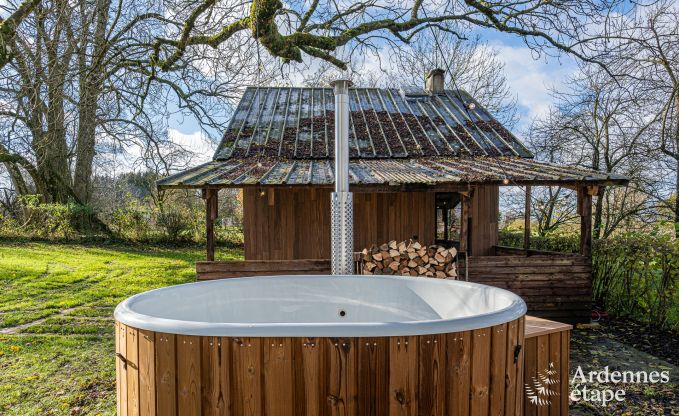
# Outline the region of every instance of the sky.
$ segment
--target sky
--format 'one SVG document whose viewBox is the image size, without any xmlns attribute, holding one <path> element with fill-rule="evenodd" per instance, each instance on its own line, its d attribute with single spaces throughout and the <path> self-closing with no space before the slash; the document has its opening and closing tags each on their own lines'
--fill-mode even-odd
<svg viewBox="0 0 679 416">
<path fill-rule="evenodd" d="M 563 86 L 569 74 L 575 72 L 575 63 L 572 57 L 566 56 L 558 58 L 535 57 L 533 53 L 522 41 L 520 37 L 489 30 L 483 30 L 478 32 L 488 43 L 500 50 L 500 58 L 504 60 L 507 79 L 513 93 L 517 99 L 520 121 L 514 129 L 514 133 L 521 137 L 534 117 L 545 114 L 553 100 L 549 92 L 550 88 Z M 199 124 L 189 117 L 178 115 L 169 120 L 168 136 L 175 142 L 195 154 L 192 164 L 202 163 L 211 160 L 214 151 L 221 134 L 217 132 L 212 132 L 212 137 L 208 137 L 200 128 Z M 119 166 L 123 170 L 136 170 L 135 166 L 123 164 Z M 139 153 L 140 149 L 131 148 L 125 150 L 130 154 Z M 0 0 L 0 7 L 7 4 L 7 0 Z M 119 158 L 116 163 L 122 163 Z"/>
<path fill-rule="evenodd" d="M 521 137 L 534 118 L 547 113 L 553 101 L 550 90 L 564 86 L 569 76 L 575 72 L 576 68 L 575 60 L 569 56 L 553 57 L 537 56 L 516 36 L 492 31 L 481 32 L 483 39 L 500 51 L 499 58 L 504 61 L 507 80 L 516 99 L 520 118 L 519 122 L 514 129 L 514 133 Z M 218 138 L 211 139 L 201 132 L 199 126 L 195 121 L 185 118 L 170 120 L 168 133 L 171 138 L 197 154 L 193 161 L 197 164 L 211 160 L 216 144 L 213 140 Z"/>
</svg>

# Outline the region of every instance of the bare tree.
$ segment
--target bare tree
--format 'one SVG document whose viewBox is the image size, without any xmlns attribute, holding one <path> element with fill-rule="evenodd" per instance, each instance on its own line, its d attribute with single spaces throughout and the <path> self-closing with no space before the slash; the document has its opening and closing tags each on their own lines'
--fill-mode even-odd
<svg viewBox="0 0 679 416">
<path fill-rule="evenodd" d="M 624 2 L 616 0 L 547 1 L 541 0 L 520 0 L 491 2 L 471 0 L 449 0 L 442 2 L 382 2 L 375 0 L 345 3 L 313 0 L 309 2 L 297 0 L 285 4 L 279 0 L 261 0 L 238 3 L 216 0 L 192 0 L 183 2 L 187 6 L 182 13 L 184 24 L 180 27 L 173 27 L 168 36 L 159 37 L 156 41 L 152 63 L 162 71 L 171 70 L 188 50 L 200 46 L 218 48 L 240 34 L 247 33 L 260 44 L 273 56 L 289 61 L 302 62 L 304 55 L 329 62 L 342 69 L 347 69 L 347 60 L 352 51 L 386 42 L 409 42 L 419 33 L 429 28 L 455 34 L 461 25 L 500 31 L 522 37 L 530 48 L 544 52 L 548 49 L 570 53 L 585 61 L 597 61 L 597 51 L 589 48 L 589 41 L 598 39 L 611 11 L 621 12 Z"/>
<path fill-rule="evenodd" d="M 12 3 L 0 5 L 0 10 L 9 13 L 8 17 L 4 19 L 0 18 L 0 69 L 4 67 L 13 57 L 13 52 L 12 45 L 16 34 L 17 28 L 21 23 L 33 10 L 42 0 L 24 0 L 16 4 Z"/>
<path fill-rule="evenodd" d="M 506 78 L 504 64 L 501 60 L 497 49 L 481 41 L 480 36 L 470 37 L 465 33 L 463 38 L 446 32 L 438 33 L 434 32 L 431 36 L 421 36 L 408 45 L 393 49 L 390 54 L 391 62 L 385 72 L 385 78 L 391 86 L 411 85 L 415 82 L 422 83 L 427 72 L 435 68 L 446 69 L 446 88 L 453 90 L 463 89 L 481 103 L 504 125 L 509 128 L 514 127 L 518 121 L 516 98 L 513 94 Z"/>
<path fill-rule="evenodd" d="M 152 1 L 125 2 L 121 0 L 71 1 L 43 0 L 17 29 L 11 47 L 15 58 L 0 71 L 0 157 L 18 193 L 38 193 L 46 200 L 61 202 L 72 200 L 84 204 L 90 201 L 92 170 L 98 154 L 134 148 L 142 149 L 139 157 L 154 160 L 152 164 L 163 168 L 162 174 L 166 174 L 178 160 L 176 149 L 168 153 L 171 144 L 167 134 L 168 119 L 182 115 L 195 118 L 207 129 L 221 132 L 242 86 L 259 74 L 264 78 L 273 71 L 260 66 L 267 61 L 255 59 L 256 50 L 251 40 L 233 41 L 233 49 L 223 49 L 220 55 L 209 53 L 185 54 L 172 72 L 157 74 L 149 72 L 148 58 L 152 52 L 153 39 L 169 25 L 180 25 L 165 16 L 167 9 Z"/>
<path fill-rule="evenodd" d="M 661 208 L 665 208 L 672 213 L 671 219 L 675 224 L 676 234 L 679 238 L 679 157 L 679 8 L 674 1 L 661 1 L 648 8 L 641 9 L 633 20 L 621 20 L 615 36 L 624 40 L 621 44 L 621 53 L 612 57 L 610 62 L 615 71 L 636 93 L 644 96 L 648 105 L 644 108 L 651 113 L 656 122 L 646 144 L 652 160 L 646 167 L 655 170 L 654 180 L 649 180 L 644 190 L 657 201 Z"/>
<path fill-rule="evenodd" d="M 346 77 L 352 80 L 354 84 L 367 87 L 397 88 L 415 86 L 424 87 L 426 73 L 433 69 L 440 68 L 446 71 L 446 88 L 452 90 L 463 89 L 481 103 L 504 125 L 509 128 L 514 127 L 518 120 L 516 101 L 504 72 L 504 64 L 500 59 L 498 50 L 481 41 L 479 37 L 463 39 L 453 35 L 437 34 L 436 43 L 431 35 L 422 37 L 408 45 L 403 45 L 396 48 L 388 47 L 376 53 L 370 53 L 362 59 L 349 63 L 346 70 L 342 70 L 325 61 L 314 61 L 311 70 L 306 71 L 301 81 L 306 86 L 327 86 L 329 82 L 340 77 Z"/>
<path fill-rule="evenodd" d="M 564 230 L 571 230 L 577 224 L 579 219 L 576 209 L 576 199 L 574 190 L 559 186 L 533 186 L 530 195 L 530 202 L 531 222 L 537 235 L 543 236 Z M 563 163 L 570 158 L 571 149 L 570 144 L 565 144 L 559 140 L 555 140 L 553 126 L 550 122 L 559 119 L 554 110 L 543 119 L 534 120 L 526 134 L 526 144 L 539 160 L 555 163 Z M 501 193 L 502 205 L 508 209 L 508 217 L 523 218 L 525 211 L 525 202 L 526 195 L 525 188 L 508 188 Z M 560 125 L 558 121 L 555 125 Z"/>
<path fill-rule="evenodd" d="M 577 75 L 571 78 L 561 90 L 554 91 L 556 106 L 549 114 L 533 123 L 529 136 L 529 143 L 536 153 L 556 162 L 570 164 L 600 171 L 613 172 L 628 176 L 631 180 L 631 186 L 626 188 L 602 188 L 595 204 L 593 230 L 594 238 L 607 237 L 630 218 L 637 218 L 650 208 L 649 201 L 640 192 L 645 182 L 647 155 L 643 150 L 642 143 L 647 140 L 656 119 L 646 109 L 649 102 L 632 88 L 617 82 L 596 66 L 582 64 Z M 562 204 L 557 193 L 546 198 L 547 206 Z"/>
</svg>

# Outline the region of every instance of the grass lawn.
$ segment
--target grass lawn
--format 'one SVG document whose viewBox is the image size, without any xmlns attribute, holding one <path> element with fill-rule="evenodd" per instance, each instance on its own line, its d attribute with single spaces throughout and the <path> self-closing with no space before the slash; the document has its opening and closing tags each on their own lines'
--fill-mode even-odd
<svg viewBox="0 0 679 416">
<path fill-rule="evenodd" d="M 38 243 L 0 244 L 0 415 L 114 415 L 116 411 L 113 322 L 112 313 L 116 304 L 130 295 L 154 288 L 193 281 L 195 276 L 194 263 L 204 258 L 203 249 L 132 248 L 120 246 L 91 246 Z M 677 393 L 677 367 L 625 345 L 626 338 L 594 330 L 579 330 L 573 332 L 571 371 L 578 365 L 596 369 L 609 364 L 613 368 L 628 366 L 634 370 L 653 368 L 671 368 L 673 376 L 672 383 L 659 386 L 627 385 L 629 399 L 618 407 L 599 408 L 580 404 L 571 408 L 571 414 L 586 416 L 669 414 L 666 410 L 679 408 L 679 397 Z M 243 253 L 238 250 L 220 250 L 220 259 L 240 259 Z"/>
<path fill-rule="evenodd" d="M 27 325 L 11 334 L 0 334 L 0 415 L 115 415 L 115 386 L 113 310 L 116 304 L 130 295 L 154 288 L 193 281 L 195 277 L 194 263 L 204 258 L 203 249 L 130 248 L 119 246 L 91 246 L 33 243 L 9 244 L 0 244 L 0 331 Z M 220 259 L 238 259 L 243 255 L 239 250 L 221 250 Z"/>
</svg>

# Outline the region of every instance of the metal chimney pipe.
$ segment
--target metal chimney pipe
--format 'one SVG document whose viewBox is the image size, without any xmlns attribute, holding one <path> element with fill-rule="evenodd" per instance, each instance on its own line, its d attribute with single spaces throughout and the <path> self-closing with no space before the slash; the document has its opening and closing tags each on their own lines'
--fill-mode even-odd
<svg viewBox="0 0 679 416">
<path fill-rule="evenodd" d="M 331 270 L 333 275 L 347 275 L 354 274 L 353 249 L 353 197 L 349 189 L 349 93 L 350 81 L 341 79 L 331 82 L 335 96 L 335 191 L 331 195 Z"/>
</svg>

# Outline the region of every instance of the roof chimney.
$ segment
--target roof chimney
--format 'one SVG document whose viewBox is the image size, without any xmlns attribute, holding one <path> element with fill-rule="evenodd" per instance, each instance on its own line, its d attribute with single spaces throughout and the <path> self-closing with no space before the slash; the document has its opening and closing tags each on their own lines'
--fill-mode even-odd
<svg viewBox="0 0 679 416">
<path fill-rule="evenodd" d="M 441 94 L 444 92 L 445 84 L 445 70 L 437 68 L 430 71 L 426 74 L 425 79 L 425 89 L 428 93 L 433 94 Z"/>
</svg>

